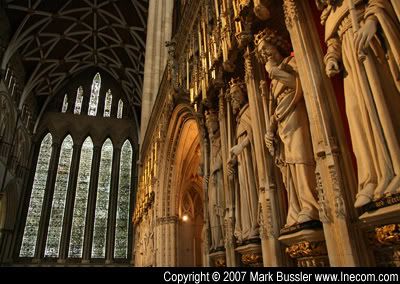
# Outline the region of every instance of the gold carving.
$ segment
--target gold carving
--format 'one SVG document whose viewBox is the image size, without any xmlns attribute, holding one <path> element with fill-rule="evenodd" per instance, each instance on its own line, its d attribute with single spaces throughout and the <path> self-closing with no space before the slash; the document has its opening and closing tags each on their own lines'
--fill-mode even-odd
<svg viewBox="0 0 400 284">
<path fill-rule="evenodd" d="M 225 256 L 218 256 L 220 257 L 216 257 L 214 261 L 215 268 L 216 267 L 226 267 L 226 261 Z"/>
<path fill-rule="evenodd" d="M 376 238 L 376 239 L 380 244 L 385 245 L 399 245 L 400 243 L 400 224 L 390 224 L 384 226 L 375 228 Z"/>
<path fill-rule="evenodd" d="M 263 263 L 263 260 L 261 255 L 256 253 L 246 253 L 241 256 L 241 260 L 244 265 L 254 267 L 261 267 Z"/>
<path fill-rule="evenodd" d="M 326 246 L 324 241 L 313 242 L 303 241 L 304 242 L 297 243 L 290 246 L 286 248 L 285 252 L 292 258 L 308 257 L 315 256 L 319 256 L 326 255 L 327 253 Z"/>
</svg>

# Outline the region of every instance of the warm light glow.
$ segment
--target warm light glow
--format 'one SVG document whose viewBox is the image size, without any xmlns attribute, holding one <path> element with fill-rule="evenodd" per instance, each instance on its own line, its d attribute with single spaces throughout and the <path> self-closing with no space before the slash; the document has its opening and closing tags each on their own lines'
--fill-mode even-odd
<svg viewBox="0 0 400 284">
<path fill-rule="evenodd" d="M 185 213 L 182 217 L 183 222 L 187 222 L 189 220 L 189 216 L 186 214 Z"/>
</svg>

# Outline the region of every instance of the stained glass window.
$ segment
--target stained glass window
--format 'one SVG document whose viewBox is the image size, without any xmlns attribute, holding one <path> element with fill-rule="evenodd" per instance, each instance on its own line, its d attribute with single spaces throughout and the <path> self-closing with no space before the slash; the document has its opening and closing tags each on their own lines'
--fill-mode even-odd
<svg viewBox="0 0 400 284">
<path fill-rule="evenodd" d="M 75 103 L 74 114 L 80 114 L 81 112 L 83 97 L 83 89 L 81 85 L 77 90 L 76 100 Z"/>
<path fill-rule="evenodd" d="M 59 248 L 62 230 L 64 213 L 66 198 L 68 187 L 68 183 L 73 147 L 73 142 L 72 138 L 69 134 L 64 140 L 61 146 L 60 158 L 59 160 L 55 185 L 50 218 L 45 252 L 45 256 L 50 257 L 58 257 L 59 253 Z"/>
<path fill-rule="evenodd" d="M 34 179 L 26 223 L 20 253 L 20 257 L 34 257 L 36 242 L 37 241 L 39 225 L 43 201 L 50 161 L 52 149 L 52 137 L 50 133 L 43 138 L 40 148 Z"/>
<path fill-rule="evenodd" d="M 118 103 L 118 107 L 117 118 L 121 119 L 123 115 L 123 101 L 120 99 Z"/>
<path fill-rule="evenodd" d="M 104 117 L 110 117 L 111 112 L 112 100 L 112 94 L 110 89 L 109 89 L 106 94 L 105 100 Z"/>
<path fill-rule="evenodd" d="M 121 157 L 119 178 L 118 201 L 117 205 L 116 226 L 115 241 L 115 245 L 114 258 L 127 258 L 128 241 L 129 215 L 130 188 L 131 190 L 131 177 L 132 155 L 132 148 L 131 143 L 127 140 L 123 145 L 121 152 Z"/>
<path fill-rule="evenodd" d="M 101 85 L 101 78 L 99 73 L 97 73 L 94 78 L 92 83 L 91 92 L 90 98 L 88 115 L 92 116 L 96 116 L 100 89 Z"/>
<path fill-rule="evenodd" d="M 62 107 L 62 113 L 66 113 L 66 112 L 68 108 L 68 96 L 69 95 L 65 94 Z"/>
<path fill-rule="evenodd" d="M 87 205 L 90 181 L 91 167 L 93 151 L 93 145 L 92 141 L 89 136 L 85 141 L 82 146 L 79 165 L 78 178 L 75 199 L 73 214 L 71 236 L 69 250 L 69 257 L 78 258 L 82 257 L 83 243 L 85 227 Z"/>
<path fill-rule="evenodd" d="M 107 139 L 104 143 L 102 148 L 100 166 L 98 184 L 96 202 L 95 216 L 94 227 L 94 232 L 92 250 L 92 258 L 105 258 L 105 249 L 107 228 L 109 196 L 110 192 L 111 175 L 113 152 L 113 145 L 110 139 Z"/>
</svg>

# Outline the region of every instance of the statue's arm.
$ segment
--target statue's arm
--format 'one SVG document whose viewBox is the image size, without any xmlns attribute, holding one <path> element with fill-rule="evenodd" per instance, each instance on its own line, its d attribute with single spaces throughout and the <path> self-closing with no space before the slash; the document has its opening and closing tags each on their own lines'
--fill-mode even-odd
<svg viewBox="0 0 400 284">
<path fill-rule="evenodd" d="M 340 66 L 342 59 L 342 54 L 341 50 L 342 48 L 340 39 L 337 37 L 332 37 L 334 38 L 330 38 L 327 42 L 327 46 L 328 46 L 327 52 L 324 58 L 325 68 L 326 73 L 328 77 L 332 77 L 340 72 Z"/>
<path fill-rule="evenodd" d="M 252 133 L 253 132 L 249 131 L 246 136 L 241 142 L 234 146 L 230 149 L 230 153 L 234 155 L 234 156 L 238 156 L 243 151 L 245 147 L 249 145 L 252 138 Z"/>
<path fill-rule="evenodd" d="M 296 86 L 296 76 L 293 72 L 289 72 L 286 70 L 285 69 L 286 67 L 281 68 L 277 67 L 273 67 L 275 68 L 272 68 L 271 73 L 270 75 L 271 79 L 275 79 L 282 83 L 284 85 L 290 88 L 294 89 Z"/>
</svg>

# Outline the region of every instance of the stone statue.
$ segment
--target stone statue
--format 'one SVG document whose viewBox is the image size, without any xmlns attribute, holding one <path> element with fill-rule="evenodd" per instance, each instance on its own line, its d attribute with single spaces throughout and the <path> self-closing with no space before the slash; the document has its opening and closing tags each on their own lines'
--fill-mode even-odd
<svg viewBox="0 0 400 284">
<path fill-rule="evenodd" d="M 217 112 L 206 112 L 206 123 L 209 135 L 211 147 L 210 156 L 210 182 L 208 188 L 209 221 L 211 236 L 211 244 L 210 249 L 213 250 L 224 246 L 224 233 L 223 229 L 224 219 L 224 190 L 223 186 L 222 163 L 221 144 L 218 117 Z"/>
<path fill-rule="evenodd" d="M 251 126 L 250 112 L 245 100 L 245 96 L 240 83 L 236 80 L 230 81 L 230 96 L 233 113 L 237 115 L 236 140 L 237 144 L 230 149 L 230 158 L 228 162 L 228 174 L 232 176 L 235 172 L 235 167 L 237 166 L 238 185 L 235 194 L 235 223 L 234 234 L 239 242 L 259 237 L 258 208 L 258 201 L 257 180 L 255 166 L 255 159 Z"/>
<path fill-rule="evenodd" d="M 269 122 L 265 139 L 267 147 L 275 159 L 277 164 L 281 171 L 283 180 L 288 196 L 288 210 L 286 226 L 290 226 L 313 220 L 318 220 L 318 208 L 316 196 L 315 162 L 313 158 L 313 152 L 307 112 L 304 101 L 302 88 L 299 80 L 295 58 L 291 56 L 285 58 L 282 54 L 287 50 L 288 43 L 273 31 L 267 28 L 258 34 L 255 40 L 259 57 L 265 64 L 265 68 L 271 80 L 269 95 L 270 99 Z"/>
<path fill-rule="evenodd" d="M 332 0 L 317 0 L 318 6 L 323 9 L 321 23 L 325 25 L 325 39 L 329 49 L 325 57 L 326 71 L 327 75 L 331 77 L 343 70 L 346 112 L 350 128 L 353 150 L 356 156 L 358 172 L 358 193 L 356 197 L 355 207 L 360 207 L 384 196 L 400 192 L 400 54 L 400 0 L 371 0 L 367 1 L 353 0 L 336 1 Z"/>
</svg>

